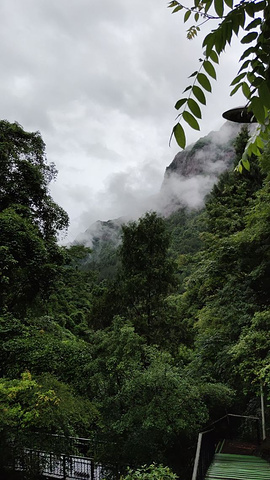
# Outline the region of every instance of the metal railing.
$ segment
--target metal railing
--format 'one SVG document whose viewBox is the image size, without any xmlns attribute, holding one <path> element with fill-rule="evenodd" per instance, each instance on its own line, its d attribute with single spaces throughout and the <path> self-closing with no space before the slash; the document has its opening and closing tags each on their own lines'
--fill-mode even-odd
<svg viewBox="0 0 270 480">
<path fill-rule="evenodd" d="M 198 436 L 197 446 L 192 478 L 192 480 L 203 480 L 206 473 L 211 463 L 215 453 L 216 445 L 215 432 L 213 428 L 204 432 L 200 432 Z"/>
<path fill-rule="evenodd" d="M 199 433 L 192 477 L 192 480 L 204 480 L 207 471 L 212 462 L 214 455 L 221 447 L 223 441 L 227 439 L 245 442 L 255 442 L 260 445 L 260 421 L 258 417 L 227 414 L 211 424 L 208 430 Z"/>
<path fill-rule="evenodd" d="M 25 449 L 5 467 L 8 469 L 21 472 L 25 472 L 43 476 L 48 479 L 75 480 L 101 480 L 105 478 L 116 478 L 117 476 L 112 467 L 102 465 L 94 462 L 93 458 L 89 458 L 80 456 L 71 456 L 63 454 L 58 455 L 51 452 L 47 452 Z"/>
<path fill-rule="evenodd" d="M 109 461 L 99 464 L 100 453 L 101 447 L 100 442 L 95 439 L 71 437 L 66 437 L 63 435 L 55 435 L 45 434 L 41 432 L 32 432 L 27 434 L 23 434 L 14 430 L 10 430 L 6 440 L 4 437 L 0 439 L 0 472 L 8 472 L 9 477 L 12 472 L 17 472 L 21 478 L 25 476 L 37 479 L 41 476 L 48 479 L 71 480 L 102 480 L 106 477 L 107 480 L 117 480 L 126 467 L 110 464 Z M 107 446 L 102 444 L 103 450 Z"/>
</svg>

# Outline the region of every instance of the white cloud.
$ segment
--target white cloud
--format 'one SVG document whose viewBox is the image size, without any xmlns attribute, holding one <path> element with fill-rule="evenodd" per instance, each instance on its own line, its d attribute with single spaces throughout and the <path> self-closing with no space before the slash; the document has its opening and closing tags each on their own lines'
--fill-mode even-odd
<svg viewBox="0 0 270 480">
<path fill-rule="evenodd" d="M 68 212 L 71 218 L 72 231 L 86 226 L 87 218 L 93 217 L 105 219 L 119 215 L 129 207 L 143 204 L 142 196 L 153 196 L 159 189 L 165 169 L 179 149 L 174 143 L 170 149 L 168 143 L 176 112 L 173 106 L 189 82 L 188 75 L 197 69 L 203 36 L 208 26 L 202 32 L 201 37 L 191 42 L 186 39 L 186 29 L 181 14 L 171 15 L 166 1 L 142 0 L 131 2 L 124 0 L 69 0 L 2 0 L 0 7 L 1 22 L 0 43 L 1 76 L 0 85 L 0 107 L 2 118 L 21 123 L 26 130 L 40 130 L 47 146 L 48 159 L 55 162 L 59 172 L 58 180 L 52 187 L 53 196 Z M 222 125 L 221 112 L 242 101 L 229 98 L 229 84 L 238 68 L 239 48 L 235 42 L 217 69 L 219 82 L 213 85 L 213 96 L 208 95 L 208 107 L 203 112 L 202 133 L 187 129 L 189 143 L 212 130 L 217 130 Z M 149 174 L 149 164 L 155 173 Z"/>
</svg>

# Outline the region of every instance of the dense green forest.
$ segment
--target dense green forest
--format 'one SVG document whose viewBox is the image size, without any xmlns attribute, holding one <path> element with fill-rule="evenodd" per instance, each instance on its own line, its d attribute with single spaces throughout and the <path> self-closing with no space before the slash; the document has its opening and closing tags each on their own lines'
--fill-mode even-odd
<svg viewBox="0 0 270 480">
<path fill-rule="evenodd" d="M 99 259 L 88 249 L 78 244 L 68 248 L 57 244 L 58 233 L 68 227 L 68 215 L 51 199 L 49 185 L 56 175 L 55 167 L 46 160 L 45 146 L 39 133 L 27 133 L 19 124 L 0 121 L 0 369 L 0 429 L 2 446 L 16 435 L 26 435 L 31 432 L 90 438 L 90 451 L 98 461 L 135 466 L 157 462 L 168 466 L 184 480 L 189 477 L 198 432 L 208 424 L 226 413 L 258 414 L 260 385 L 264 386 L 266 395 L 270 377 L 270 149 L 267 145 L 261 157 L 252 159 L 250 171 L 223 173 L 207 199 L 205 208 L 194 213 L 182 208 L 166 219 L 150 211 L 137 221 L 123 225 L 121 247 L 105 245 Z M 235 165 L 240 160 L 248 138 L 248 132 L 244 127 L 235 142 Z"/>
</svg>

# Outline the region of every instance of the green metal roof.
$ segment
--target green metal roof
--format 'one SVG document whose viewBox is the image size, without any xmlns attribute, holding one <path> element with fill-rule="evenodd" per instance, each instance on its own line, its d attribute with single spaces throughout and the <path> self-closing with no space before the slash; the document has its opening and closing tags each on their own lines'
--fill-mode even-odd
<svg viewBox="0 0 270 480">
<path fill-rule="evenodd" d="M 205 480 L 270 480 L 270 465 L 267 461 L 255 456 L 246 455 L 224 454 L 217 453 L 215 456 L 212 463 L 209 468 L 205 477 Z"/>
</svg>

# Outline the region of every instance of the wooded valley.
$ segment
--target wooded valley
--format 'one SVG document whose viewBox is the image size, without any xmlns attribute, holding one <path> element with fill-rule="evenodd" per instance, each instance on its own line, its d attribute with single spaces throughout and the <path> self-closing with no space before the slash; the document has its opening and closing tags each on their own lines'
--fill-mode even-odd
<svg viewBox="0 0 270 480">
<path fill-rule="evenodd" d="M 49 434 L 90 438 L 89 451 L 100 462 L 136 467 L 155 462 L 169 467 L 183 480 L 190 478 L 198 432 L 216 419 L 229 412 L 251 415 L 259 414 L 261 385 L 269 400 L 270 359 L 270 148 L 267 144 L 261 157 L 252 158 L 250 171 L 237 172 L 232 169 L 223 173 L 207 198 L 205 208 L 191 211 L 183 207 L 165 219 L 154 212 L 148 212 L 137 221 L 123 225 L 121 245 L 117 248 L 110 242 L 105 243 L 97 256 L 92 249 L 77 244 L 67 248 L 57 244 L 57 234 L 68 227 L 68 215 L 51 198 L 49 187 L 57 172 L 46 159 L 44 143 L 39 133 L 27 133 L 19 124 L 0 121 L 0 358 L 0 441 L 3 448 L 15 435 L 23 438 L 33 432 L 40 435 Z M 243 128 L 235 141 L 235 166 L 239 162 L 248 139 L 248 130 Z"/>
</svg>

